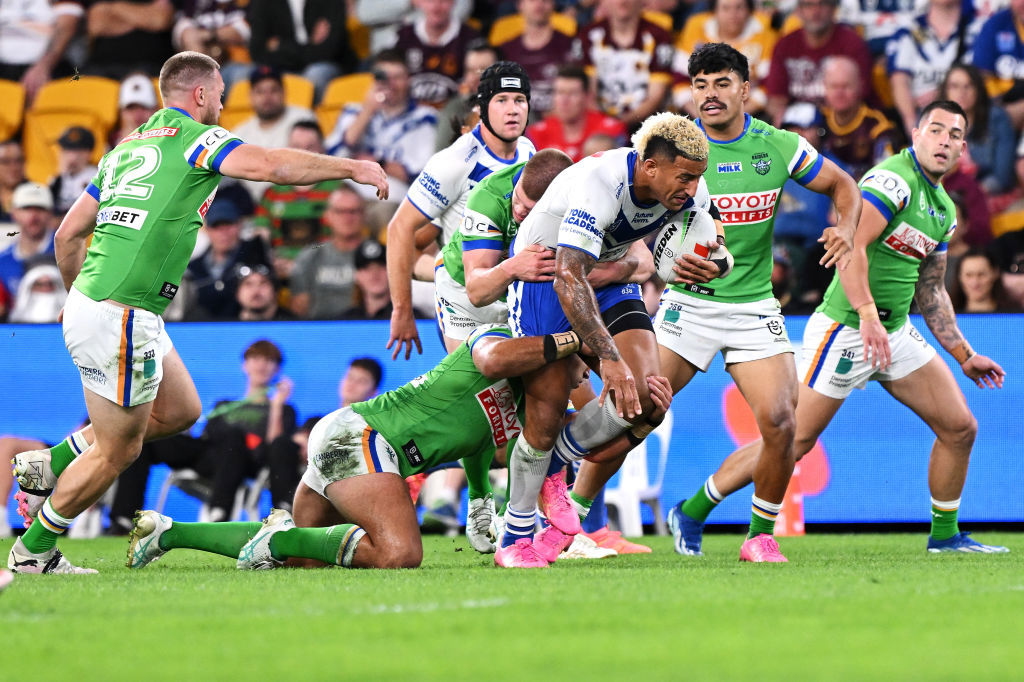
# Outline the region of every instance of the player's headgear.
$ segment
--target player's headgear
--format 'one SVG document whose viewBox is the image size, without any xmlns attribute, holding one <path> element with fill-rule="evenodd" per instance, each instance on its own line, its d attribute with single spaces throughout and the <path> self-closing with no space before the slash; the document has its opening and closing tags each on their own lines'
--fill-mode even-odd
<svg viewBox="0 0 1024 682">
<path fill-rule="evenodd" d="M 493 135 L 507 142 L 513 141 L 504 138 L 495 131 L 489 122 L 488 113 L 489 103 L 496 94 L 504 92 L 518 92 L 524 94 L 529 106 L 530 96 L 530 84 L 529 77 L 525 70 L 520 64 L 510 61 L 499 61 L 486 68 L 481 76 L 476 97 L 476 102 L 479 106 L 481 121 Z"/>
</svg>

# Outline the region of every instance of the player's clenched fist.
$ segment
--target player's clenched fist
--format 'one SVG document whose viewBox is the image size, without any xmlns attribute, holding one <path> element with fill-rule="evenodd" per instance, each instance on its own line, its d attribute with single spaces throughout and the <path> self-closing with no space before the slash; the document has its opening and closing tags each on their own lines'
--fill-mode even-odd
<svg viewBox="0 0 1024 682">
<path fill-rule="evenodd" d="M 386 200 L 389 195 L 389 189 L 387 176 L 383 168 L 376 161 L 357 160 L 353 160 L 354 167 L 352 174 L 352 179 L 361 184 L 370 185 L 377 187 L 377 197 L 381 200 Z"/>
</svg>

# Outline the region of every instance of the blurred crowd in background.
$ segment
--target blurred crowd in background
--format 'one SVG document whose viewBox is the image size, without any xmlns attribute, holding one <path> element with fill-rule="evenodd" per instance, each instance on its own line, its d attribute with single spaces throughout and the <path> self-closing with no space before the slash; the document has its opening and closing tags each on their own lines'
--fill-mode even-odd
<svg viewBox="0 0 1024 682">
<path fill-rule="evenodd" d="M 751 114 L 801 134 L 857 179 L 870 167 L 909 142 L 918 109 L 936 98 L 953 99 L 968 112 L 968 150 L 945 184 L 958 206 L 958 228 L 949 249 L 948 285 L 958 312 L 1018 311 L 1024 302 L 1024 144 L 1018 145 L 1024 120 L 1024 0 L 652 0 L 289 0 L 23 0 L 0 8 L 0 321 L 38 323 L 55 321 L 66 294 L 53 258 L 53 234 L 62 216 L 92 178 L 101 155 L 161 107 L 155 80 L 162 62 L 177 50 L 200 50 L 219 60 L 227 87 L 221 123 L 247 141 L 380 161 L 390 177 L 391 201 L 379 202 L 359 186 L 331 182 L 297 188 L 224 180 L 206 219 L 180 292 L 166 316 L 168 320 L 389 319 L 391 311 L 385 263 L 386 226 L 399 201 L 431 155 L 477 123 L 472 101 L 481 71 L 499 58 L 519 61 L 532 77 L 529 136 L 538 148 L 558 147 L 574 158 L 628 143 L 628 136 L 648 114 L 668 108 L 697 116 L 688 90 L 687 59 L 696 46 L 712 41 L 728 42 L 748 56 L 751 68 Z M 832 274 L 817 267 L 820 233 L 832 210 L 826 199 L 791 182 L 780 201 L 775 253 L 776 295 L 790 314 L 813 311 Z M 422 317 L 432 317 L 431 285 L 424 282 L 415 295 Z M 648 287 L 652 309 L 661 291 Z"/>
</svg>

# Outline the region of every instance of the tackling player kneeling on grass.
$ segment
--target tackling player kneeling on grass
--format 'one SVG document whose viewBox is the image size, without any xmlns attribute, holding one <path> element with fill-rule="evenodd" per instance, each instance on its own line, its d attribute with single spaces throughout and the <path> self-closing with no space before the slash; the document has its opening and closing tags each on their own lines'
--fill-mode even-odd
<svg viewBox="0 0 1024 682">
<path fill-rule="evenodd" d="M 190 427 L 200 415 L 201 404 L 191 378 L 166 333 L 160 315 L 176 293 L 205 214 L 214 197 L 221 175 L 251 180 L 303 185 L 330 179 L 348 179 L 377 187 L 378 198 L 387 199 L 388 187 L 383 169 L 376 163 L 336 158 L 293 149 L 269 149 L 247 144 L 217 124 L 225 86 L 216 61 L 198 52 L 180 52 L 166 61 L 160 72 L 160 88 L 165 106 L 102 158 L 96 178 L 66 214 L 55 237 L 56 257 L 69 293 L 63 316 L 64 340 L 81 376 L 92 426 L 50 451 L 22 453 L 15 457 L 15 472 L 24 493 L 26 487 L 40 498 L 55 490 L 38 508 L 38 517 L 10 551 L 8 568 L 23 573 L 95 573 L 71 565 L 55 546 L 76 516 L 94 503 L 137 457 L 144 441 L 174 434 Z M 77 449 L 84 449 L 74 467 L 68 467 Z"/>
<path fill-rule="evenodd" d="M 957 162 L 965 146 L 966 116 L 958 104 L 938 100 L 926 106 L 913 133 L 913 145 L 868 171 L 860 184 L 863 204 L 850 267 L 836 274 L 822 302 L 806 326 L 799 373 L 802 378 L 797 406 L 794 450 L 797 460 L 810 450 L 854 388 L 863 388 L 869 380 L 879 381 L 890 394 L 921 417 L 936 435 L 928 471 L 931 500 L 931 529 L 927 545 L 928 552 L 1004 553 L 1008 548 L 980 544 L 958 529 L 957 515 L 977 425 L 950 370 L 908 320 L 910 304 L 915 298 L 928 327 L 978 388 L 1001 388 L 1005 374 L 997 363 L 973 350 L 959 329 L 944 283 L 948 243 L 956 227 L 956 208 L 939 181 Z M 763 451 L 763 441 L 755 441 L 731 454 L 709 481 L 717 489 L 715 503 L 750 483 Z M 690 524 L 689 535 L 681 535 L 686 546 L 700 546 L 700 525 Z"/>
<path fill-rule="evenodd" d="M 575 354 L 581 346 L 574 332 L 513 340 L 507 327 L 482 327 L 427 374 L 395 390 L 335 412 L 320 420 L 309 435 L 309 464 L 294 498 L 294 521 L 287 512 L 275 509 L 264 523 L 178 523 L 151 510 L 137 514 L 128 552 L 128 567 L 141 568 L 175 547 L 197 549 L 238 558 L 238 567 L 248 569 L 274 568 L 290 558 L 290 565 L 332 564 L 355 568 L 409 568 L 421 565 L 422 546 L 416 514 L 404 478 L 459 458 L 467 472 L 471 497 L 467 534 L 476 550 L 494 552 L 495 546 L 486 536 L 495 512 L 487 473 L 495 447 L 507 447 L 519 434 L 523 384 L 516 376 Z M 663 377 L 648 379 L 654 402 L 662 413 L 670 404 L 669 385 Z M 540 561 L 520 567 L 545 567 L 549 561 Z M 576 384 L 583 380 L 583 370 L 572 379 Z"/>
</svg>

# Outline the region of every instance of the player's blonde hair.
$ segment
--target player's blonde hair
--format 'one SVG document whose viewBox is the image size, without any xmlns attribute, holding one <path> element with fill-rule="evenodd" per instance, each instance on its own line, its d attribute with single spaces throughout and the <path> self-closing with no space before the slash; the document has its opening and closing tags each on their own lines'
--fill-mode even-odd
<svg viewBox="0 0 1024 682">
<path fill-rule="evenodd" d="M 632 136 L 631 141 L 634 147 L 639 153 L 641 159 L 645 160 L 651 156 L 648 151 L 654 152 L 660 144 L 650 145 L 653 139 L 659 138 L 676 150 L 677 154 L 694 161 L 705 161 L 708 157 L 708 147 L 707 138 L 694 122 L 687 117 L 670 112 L 662 112 L 651 116 L 644 120 L 639 130 Z"/>
</svg>

